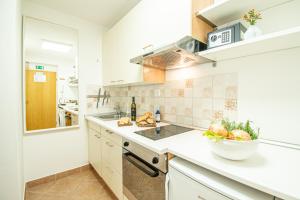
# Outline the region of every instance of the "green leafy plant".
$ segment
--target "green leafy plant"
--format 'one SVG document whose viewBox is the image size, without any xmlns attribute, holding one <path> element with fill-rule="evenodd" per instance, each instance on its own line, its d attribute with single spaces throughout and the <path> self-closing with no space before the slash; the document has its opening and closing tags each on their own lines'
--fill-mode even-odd
<svg viewBox="0 0 300 200">
<path fill-rule="evenodd" d="M 243 130 L 248 133 L 249 133 L 250 136 L 252 140 L 258 139 L 260 129 L 258 128 L 257 132 L 251 127 L 250 122 L 248 119 L 244 125 L 241 130 Z"/>
<path fill-rule="evenodd" d="M 248 120 L 244 123 L 240 122 L 241 123 L 234 122 L 236 121 L 231 121 L 227 119 L 223 119 L 222 122 L 222 124 L 227 131 L 230 132 L 234 130 L 242 130 L 248 133 L 250 136 L 252 140 L 258 139 L 260 129 L 257 130 L 257 133 L 251 126 L 251 122 L 252 121 Z"/>
<path fill-rule="evenodd" d="M 232 132 L 230 131 L 237 129 L 241 130 L 243 125 L 243 123 L 238 123 L 234 121 L 232 121 L 232 122 L 227 119 L 223 119 L 221 123 L 228 132 Z"/>
<path fill-rule="evenodd" d="M 261 14 L 257 11 L 255 9 L 251 9 L 250 11 L 243 16 L 243 19 L 251 25 L 255 25 L 258 20 L 261 19 L 262 19 L 261 16 Z"/>
<path fill-rule="evenodd" d="M 246 132 L 250 135 L 252 141 L 258 139 L 259 133 L 259 129 L 257 129 L 257 131 L 253 128 L 251 126 L 251 122 L 252 121 L 248 120 L 244 123 L 240 122 L 231 121 L 227 119 L 223 119 L 221 122 L 221 124 L 228 132 L 228 136 L 226 137 L 223 136 L 210 130 L 205 131 L 203 134 L 205 136 L 210 139 L 214 141 L 219 141 L 225 139 L 229 139 L 232 134 L 231 132 L 234 130 L 242 130 Z M 242 139 L 243 138 L 235 137 L 235 140 L 241 141 Z"/>
</svg>

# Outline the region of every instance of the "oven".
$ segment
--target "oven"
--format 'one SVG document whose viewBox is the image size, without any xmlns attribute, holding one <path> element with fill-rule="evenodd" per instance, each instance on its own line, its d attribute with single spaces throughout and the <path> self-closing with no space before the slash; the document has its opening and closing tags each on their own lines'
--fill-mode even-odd
<svg viewBox="0 0 300 200">
<path fill-rule="evenodd" d="M 167 154 L 158 154 L 129 140 L 123 139 L 123 153 L 122 157 L 123 167 L 123 192 L 126 197 L 130 200 L 166 200 L 166 190 L 165 185 L 167 169 Z"/>
</svg>

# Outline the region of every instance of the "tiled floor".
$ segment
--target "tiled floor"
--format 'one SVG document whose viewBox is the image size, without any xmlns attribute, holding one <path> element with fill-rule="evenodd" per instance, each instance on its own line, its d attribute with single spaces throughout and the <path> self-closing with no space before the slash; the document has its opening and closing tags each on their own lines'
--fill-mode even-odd
<svg viewBox="0 0 300 200">
<path fill-rule="evenodd" d="M 26 200 L 112 200 L 115 198 L 111 193 L 106 187 L 102 181 L 98 179 L 94 171 L 90 170 L 82 172 L 68 176 L 52 182 L 39 185 L 31 187 L 32 188 L 27 188 L 26 193 Z"/>
</svg>

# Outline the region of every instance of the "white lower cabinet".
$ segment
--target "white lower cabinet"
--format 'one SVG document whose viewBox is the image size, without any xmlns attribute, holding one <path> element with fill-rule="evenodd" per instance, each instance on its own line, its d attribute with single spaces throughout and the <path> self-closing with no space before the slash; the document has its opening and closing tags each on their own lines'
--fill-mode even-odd
<svg viewBox="0 0 300 200">
<path fill-rule="evenodd" d="M 169 161 L 169 200 L 228 200 L 232 199 L 241 200 L 272 200 L 275 198 L 273 196 L 263 192 L 257 190 L 232 180 L 208 170 L 184 160 L 179 158 L 175 158 Z"/>
<path fill-rule="evenodd" d="M 122 191 L 122 149 L 119 145 L 114 142 L 109 138 L 104 138 L 102 142 L 102 151 L 103 159 L 102 172 L 103 176 L 102 176 L 105 181 L 118 198 L 118 199 L 122 199 L 123 194 Z"/>
<path fill-rule="evenodd" d="M 90 163 L 97 172 L 100 176 L 101 174 L 102 159 L 101 150 L 102 140 L 101 136 L 101 132 L 99 132 L 91 128 L 89 128 L 88 131 L 89 131 L 88 140 L 89 146 L 88 144 L 89 161 Z"/>
<path fill-rule="evenodd" d="M 97 172 L 103 179 L 113 192 L 118 199 L 123 200 L 122 183 L 122 149 L 121 144 L 122 138 L 118 135 L 108 130 L 102 128 L 98 125 L 92 124 L 94 123 L 89 123 L 89 161 L 94 168 Z M 100 132 L 97 131 L 100 130 Z"/>
<path fill-rule="evenodd" d="M 230 199 L 223 195 L 213 190 L 208 188 L 201 184 L 186 176 L 184 176 L 179 172 L 175 170 L 173 170 L 169 173 L 173 174 L 171 175 L 170 186 L 170 200 L 181 200 L 185 199 L 194 200 L 230 200 Z"/>
</svg>

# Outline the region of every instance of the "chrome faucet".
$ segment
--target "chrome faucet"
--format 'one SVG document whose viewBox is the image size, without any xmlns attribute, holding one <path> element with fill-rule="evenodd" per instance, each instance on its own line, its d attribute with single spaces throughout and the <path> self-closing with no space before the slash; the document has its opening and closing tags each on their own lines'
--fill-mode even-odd
<svg viewBox="0 0 300 200">
<path fill-rule="evenodd" d="M 121 108 L 119 104 L 117 103 L 114 108 L 114 109 L 118 115 L 121 113 Z"/>
</svg>

